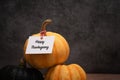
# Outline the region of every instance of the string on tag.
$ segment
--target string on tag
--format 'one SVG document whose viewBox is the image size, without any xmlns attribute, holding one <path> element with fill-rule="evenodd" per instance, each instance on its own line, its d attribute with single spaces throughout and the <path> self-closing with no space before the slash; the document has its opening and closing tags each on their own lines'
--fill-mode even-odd
<svg viewBox="0 0 120 80">
<path fill-rule="evenodd" d="M 42 30 L 44 31 L 40 31 L 40 39 L 43 39 L 43 36 L 46 36 L 46 30 Z"/>
</svg>

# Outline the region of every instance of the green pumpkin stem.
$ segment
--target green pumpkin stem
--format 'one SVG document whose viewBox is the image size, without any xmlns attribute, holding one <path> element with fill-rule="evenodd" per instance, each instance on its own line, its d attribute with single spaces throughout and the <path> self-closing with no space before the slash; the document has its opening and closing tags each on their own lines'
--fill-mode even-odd
<svg viewBox="0 0 120 80">
<path fill-rule="evenodd" d="M 21 57 L 19 66 L 25 68 L 26 68 L 26 62 L 24 58 L 22 58 Z"/>
<path fill-rule="evenodd" d="M 52 22 L 52 20 L 51 19 L 47 19 L 42 23 L 41 30 L 42 31 L 46 30 L 46 26 Z"/>
</svg>

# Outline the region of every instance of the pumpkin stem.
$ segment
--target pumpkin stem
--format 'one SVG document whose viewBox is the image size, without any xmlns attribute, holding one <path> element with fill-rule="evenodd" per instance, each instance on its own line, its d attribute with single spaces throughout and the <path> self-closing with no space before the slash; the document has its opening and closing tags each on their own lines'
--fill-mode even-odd
<svg viewBox="0 0 120 80">
<path fill-rule="evenodd" d="M 52 20 L 50 19 L 46 19 L 42 24 L 40 34 L 42 37 L 41 38 L 42 40 L 43 36 L 46 36 L 46 26 L 52 22 Z"/>
<path fill-rule="evenodd" d="M 51 19 L 47 19 L 42 23 L 41 30 L 42 31 L 46 30 L 46 26 L 52 22 L 52 20 Z"/>
</svg>

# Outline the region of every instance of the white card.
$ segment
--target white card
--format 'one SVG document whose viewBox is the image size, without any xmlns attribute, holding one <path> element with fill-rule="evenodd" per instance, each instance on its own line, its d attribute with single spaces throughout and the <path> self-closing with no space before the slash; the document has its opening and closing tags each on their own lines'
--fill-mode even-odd
<svg viewBox="0 0 120 80">
<path fill-rule="evenodd" d="M 28 45 L 26 49 L 26 54 L 51 54 L 52 52 L 54 41 L 54 36 L 43 36 L 43 39 L 41 39 L 41 36 L 30 36 L 28 41 Z"/>
</svg>

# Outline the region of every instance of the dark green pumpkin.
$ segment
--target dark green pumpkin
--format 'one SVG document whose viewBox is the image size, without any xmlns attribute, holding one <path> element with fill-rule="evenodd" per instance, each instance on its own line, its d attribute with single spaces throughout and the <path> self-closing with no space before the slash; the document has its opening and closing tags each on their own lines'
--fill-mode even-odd
<svg viewBox="0 0 120 80">
<path fill-rule="evenodd" d="M 33 68 L 29 68 L 18 66 L 17 66 L 10 65 L 6 66 L 0 69 L 0 80 L 43 80 L 43 77 L 41 72 Z"/>
</svg>

